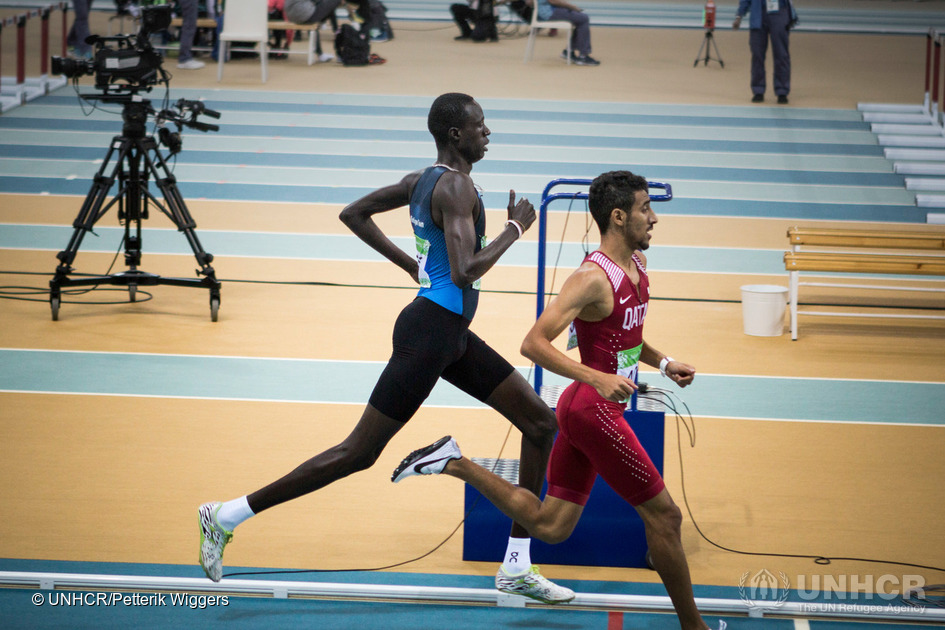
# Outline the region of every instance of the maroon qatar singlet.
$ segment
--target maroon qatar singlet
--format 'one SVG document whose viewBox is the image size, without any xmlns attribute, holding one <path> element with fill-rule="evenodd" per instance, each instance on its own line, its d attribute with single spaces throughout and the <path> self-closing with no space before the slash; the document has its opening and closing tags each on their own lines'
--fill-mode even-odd
<svg viewBox="0 0 945 630">
<path fill-rule="evenodd" d="M 556 411 L 560 428 L 548 465 L 548 495 L 582 505 L 586 503 L 598 473 L 621 496 L 633 505 L 638 505 L 656 496 L 664 487 L 662 478 L 623 417 L 626 403 L 608 401 L 589 385 L 576 381 L 569 386 L 559 399 Z M 585 257 L 585 261 L 597 264 L 606 273 L 614 292 L 612 313 L 600 321 L 592 322 L 574 319 L 573 329 L 583 364 L 603 372 L 621 374 L 635 381 L 643 343 L 643 326 L 649 302 L 649 286 L 646 271 L 640 259 L 634 254 L 632 260 L 639 272 L 639 286 L 634 286 L 627 272 L 599 250 Z"/>
</svg>

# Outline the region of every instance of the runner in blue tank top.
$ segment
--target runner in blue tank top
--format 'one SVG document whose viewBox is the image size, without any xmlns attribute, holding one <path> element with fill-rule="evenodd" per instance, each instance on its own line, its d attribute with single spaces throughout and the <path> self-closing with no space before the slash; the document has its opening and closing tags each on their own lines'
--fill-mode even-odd
<svg viewBox="0 0 945 630">
<path fill-rule="evenodd" d="M 424 297 L 455 313 L 461 314 L 464 318 L 471 321 L 477 308 L 480 280 L 459 288 L 453 281 L 445 233 L 432 219 L 432 193 L 441 176 L 451 170 L 440 163 L 424 170 L 414 189 L 410 205 L 410 215 L 417 246 L 418 273 L 420 286 L 418 296 Z M 475 221 L 476 240 L 474 253 L 479 251 L 485 244 L 485 216 L 481 199 L 477 191 L 478 217 Z"/>
<path fill-rule="evenodd" d="M 199 508 L 201 566 L 213 581 L 222 577 L 222 553 L 236 526 L 259 512 L 319 489 L 339 479 L 372 466 L 391 439 L 415 413 L 440 377 L 497 410 L 522 432 L 519 484 L 539 494 L 557 426 L 555 416 L 521 375 L 507 362 L 468 328 L 478 304 L 479 281 L 536 219 L 534 207 L 525 199 L 516 200 L 514 190 L 509 192 L 508 220 L 491 243 L 485 244 L 485 211 L 470 175 L 473 164 L 484 158 L 490 134 L 480 105 L 469 95 L 452 93 L 437 97 L 429 111 L 428 128 L 436 142 L 437 158 L 434 166 L 409 174 L 398 183 L 376 190 L 343 209 L 340 219 L 362 240 L 410 275 L 421 286 L 417 297 L 400 313 L 393 331 L 393 353 L 372 394 L 358 424 L 343 442 L 306 461 L 288 474 L 253 493 L 227 502 L 209 502 Z M 547 580 L 530 564 L 528 532 L 514 523 L 506 558 L 496 577 L 496 588 L 552 604 L 572 600 L 574 593 Z M 409 254 L 394 244 L 378 227 L 372 216 L 409 205 L 416 238 L 416 251 Z"/>
</svg>

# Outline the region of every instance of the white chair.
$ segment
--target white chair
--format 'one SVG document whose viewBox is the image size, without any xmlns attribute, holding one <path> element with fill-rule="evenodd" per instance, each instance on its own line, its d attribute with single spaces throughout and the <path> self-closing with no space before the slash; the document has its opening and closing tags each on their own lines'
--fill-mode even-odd
<svg viewBox="0 0 945 630">
<path fill-rule="evenodd" d="M 547 21 L 539 20 L 538 13 L 537 0 L 533 0 L 532 5 L 533 9 L 531 22 L 529 28 L 529 35 L 524 60 L 526 63 L 530 61 L 533 51 L 535 39 L 539 29 L 557 29 L 562 30 L 566 33 L 567 39 L 567 63 L 571 65 L 572 59 L 572 48 L 571 39 L 573 26 L 572 23 L 566 20 L 558 21 Z"/>
<path fill-rule="evenodd" d="M 228 42 L 236 41 L 243 42 L 258 42 L 263 84 L 267 79 L 267 66 L 269 50 L 268 7 L 268 0 L 227 0 L 223 17 L 223 27 L 219 37 L 218 64 L 218 81 L 222 81 L 224 64 L 228 53 Z"/>
</svg>

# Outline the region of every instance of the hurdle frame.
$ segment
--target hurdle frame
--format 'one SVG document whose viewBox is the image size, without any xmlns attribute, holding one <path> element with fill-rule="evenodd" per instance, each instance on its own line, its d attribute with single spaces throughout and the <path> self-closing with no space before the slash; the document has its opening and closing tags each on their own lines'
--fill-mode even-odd
<svg viewBox="0 0 945 630">
<path fill-rule="evenodd" d="M 62 56 L 66 54 L 66 42 L 68 5 L 64 1 L 30 10 L 0 20 L 0 37 L 8 26 L 16 26 L 17 47 L 16 74 L 9 76 L 0 76 L 0 112 L 4 112 L 45 95 L 67 83 L 66 77 L 53 77 L 49 76 L 50 52 L 50 40 L 49 33 L 51 13 L 56 10 L 62 11 Z M 27 25 L 35 18 L 40 18 L 40 59 L 38 76 L 26 77 Z"/>
<path fill-rule="evenodd" d="M 930 27 L 926 35 L 926 58 L 924 82 L 924 94 L 922 103 L 918 104 L 870 103 L 858 103 L 857 110 L 863 113 L 864 120 L 868 122 L 887 123 L 919 124 L 931 122 L 938 125 L 938 101 L 937 97 L 939 64 L 942 34 L 937 31 L 935 27 Z"/>
</svg>

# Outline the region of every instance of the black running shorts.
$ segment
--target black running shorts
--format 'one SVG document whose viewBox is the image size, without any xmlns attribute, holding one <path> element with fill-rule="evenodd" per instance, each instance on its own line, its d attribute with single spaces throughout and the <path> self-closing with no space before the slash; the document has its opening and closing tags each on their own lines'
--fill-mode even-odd
<svg viewBox="0 0 945 630">
<path fill-rule="evenodd" d="M 373 391 L 369 401 L 373 407 L 388 417 L 406 423 L 428 396 L 440 377 L 482 402 L 486 401 L 492 393 L 514 370 L 511 364 L 468 329 L 470 322 L 458 314 L 452 312 L 425 298 L 418 297 L 401 312 L 394 326 L 392 355 Z"/>
</svg>

